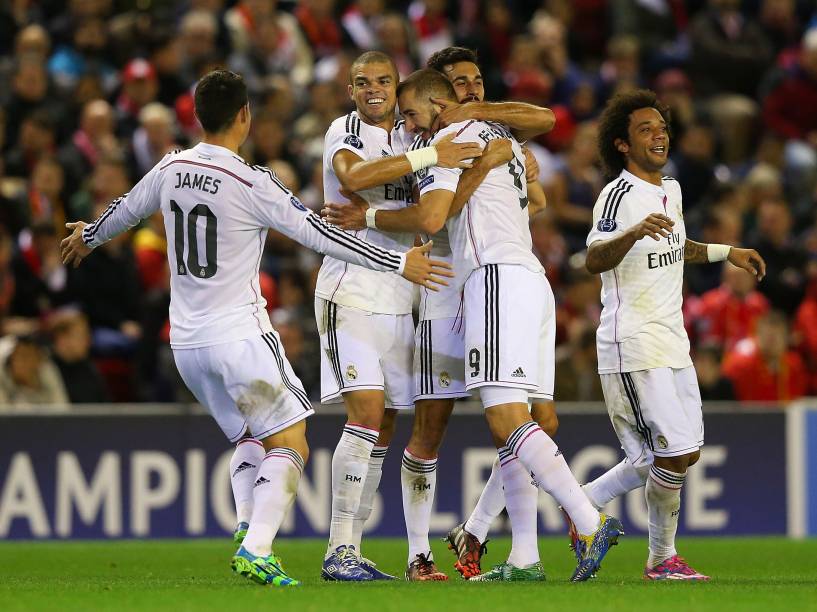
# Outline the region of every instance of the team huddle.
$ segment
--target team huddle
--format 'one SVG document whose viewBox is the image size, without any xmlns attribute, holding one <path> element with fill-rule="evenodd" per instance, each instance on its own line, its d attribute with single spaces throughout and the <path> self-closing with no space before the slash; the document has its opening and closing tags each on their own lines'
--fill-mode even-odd
<svg viewBox="0 0 817 612">
<path fill-rule="evenodd" d="M 325 255 L 315 290 L 315 315 L 321 343 L 321 402 L 343 402 L 348 418 L 333 456 L 330 536 L 320 575 L 328 581 L 393 580 L 362 554 L 362 536 L 380 481 L 398 410 L 415 409 L 411 437 L 402 457 L 401 483 L 408 542 L 407 581 L 448 580 L 435 564 L 429 541 L 438 452 L 456 399 L 472 396 L 482 403 L 497 453 L 491 475 L 471 516 L 446 535 L 462 577 L 474 581 L 544 581 L 537 543 L 537 490 L 551 494 L 565 514 L 576 563 L 570 581 L 591 579 L 624 530 L 619 520 L 600 511 L 611 499 L 644 486 L 649 516 L 649 554 L 644 571 L 645 579 L 706 580 L 677 554 L 675 543 L 681 487 L 703 444 L 701 401 L 681 315 L 683 264 L 726 260 L 762 278 L 766 265 L 754 250 L 693 242 L 685 236 L 679 183 L 660 174 L 669 150 L 666 110 L 647 89 L 613 97 L 600 120 L 600 153 L 611 181 L 599 195 L 588 237 L 587 268 L 602 275 L 602 315 L 597 337 L 600 376 L 611 420 L 626 459 L 590 484 L 579 485 L 553 439 L 557 424 L 554 408 L 555 300 L 543 268 L 533 251 L 528 219 L 546 207 L 535 160 L 521 144 L 552 129 L 555 117 L 548 109 L 517 102 L 486 103 L 476 55 L 456 46 L 433 54 L 425 68 L 400 81 L 394 62 L 382 52 L 364 52 L 351 66 L 349 92 L 356 110 L 333 121 L 324 139 L 324 217 L 308 211 L 268 168 L 247 165 L 238 154 L 252 122 L 244 82 L 237 74 L 216 70 L 200 80 L 195 93 L 196 111 L 205 139 L 191 149 L 170 153 L 125 195 L 115 200 L 95 222 L 68 224 L 73 233 L 63 241 L 63 260 L 76 265 L 96 247 L 161 209 L 164 218 L 171 274 L 171 344 L 178 369 L 186 385 L 236 446 L 229 470 L 238 514 L 232 570 L 263 585 L 296 586 L 271 546 L 294 499 L 308 454 L 305 419 L 315 413 L 264 308 L 257 272 L 269 227 Z M 504 507 L 510 520 L 513 545 L 508 559 L 485 572 L 480 564 L 489 527 Z M 415 285 L 419 286 L 419 323 L 414 323 Z"/>
</svg>

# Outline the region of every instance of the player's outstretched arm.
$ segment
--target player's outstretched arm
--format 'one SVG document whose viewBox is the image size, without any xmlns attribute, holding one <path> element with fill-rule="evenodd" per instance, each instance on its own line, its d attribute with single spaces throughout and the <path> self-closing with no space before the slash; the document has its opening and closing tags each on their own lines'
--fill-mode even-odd
<svg viewBox="0 0 817 612">
<path fill-rule="evenodd" d="M 444 108 L 435 121 L 433 129 L 441 129 L 454 123 L 471 120 L 491 121 L 508 126 L 516 138 L 523 141 L 530 139 L 550 131 L 555 124 L 555 115 L 550 109 L 531 104 L 519 102 L 472 102 L 461 104 L 448 100 L 434 98 L 430 100 Z"/>
<path fill-rule="evenodd" d="M 470 168 L 473 164 L 472 160 L 481 155 L 481 147 L 476 143 L 464 143 L 452 142 L 455 135 L 451 134 L 441 139 L 434 145 L 396 156 L 391 156 L 370 160 L 364 160 L 353 152 L 344 149 L 337 152 L 332 160 L 333 167 L 342 186 L 346 191 L 355 192 L 385 184 L 413 172 L 435 165 L 448 168 Z"/>
<path fill-rule="evenodd" d="M 372 226 L 380 230 L 391 232 L 419 232 L 433 234 L 440 230 L 447 219 L 459 213 L 492 168 L 508 163 L 513 154 L 509 139 L 496 139 L 490 141 L 486 146 L 481 157 L 477 158 L 473 166 L 463 172 L 460 178 L 452 201 L 448 202 L 446 198 L 421 199 L 419 204 L 396 210 L 380 210 L 368 212 Z M 349 204 L 326 203 L 320 214 L 328 221 L 344 230 L 359 230 L 367 227 L 368 202 L 355 194 L 349 194 Z"/>
<path fill-rule="evenodd" d="M 728 245 L 700 243 L 687 239 L 684 246 L 684 263 L 706 263 L 727 260 L 734 265 L 756 276 L 761 280 L 765 277 L 766 269 L 765 262 L 758 252 L 753 249 L 749 249 L 734 247 Z"/>
<path fill-rule="evenodd" d="M 588 271 L 593 274 L 607 271 L 617 266 L 637 241 L 647 236 L 657 241 L 668 236 L 672 231 L 674 221 L 665 215 L 653 212 L 642 221 L 619 236 L 608 240 L 599 240 L 594 242 L 589 246 L 585 264 Z"/>
</svg>

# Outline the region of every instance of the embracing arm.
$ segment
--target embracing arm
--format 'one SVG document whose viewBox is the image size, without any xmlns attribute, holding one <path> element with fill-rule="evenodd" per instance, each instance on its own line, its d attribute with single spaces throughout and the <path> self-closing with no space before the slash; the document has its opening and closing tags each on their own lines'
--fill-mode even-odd
<svg viewBox="0 0 817 612">
<path fill-rule="evenodd" d="M 457 122 L 467 121 L 471 119 L 498 123 L 508 126 L 517 140 L 524 141 L 550 131 L 555 124 L 555 115 L 550 109 L 531 104 L 520 102 L 470 102 L 466 104 L 460 104 L 447 100 L 432 98 L 432 102 L 442 106 L 443 110 L 435 121 L 434 129 L 439 129 Z"/>
<path fill-rule="evenodd" d="M 481 156 L 481 147 L 475 143 L 453 143 L 454 133 L 440 139 L 436 144 L 417 151 L 412 151 L 402 155 L 383 157 L 366 161 L 353 152 L 346 149 L 339 150 L 332 159 L 333 168 L 344 190 L 352 193 L 378 186 L 398 179 L 419 169 L 435 165 L 450 168 L 470 168 L 473 164 L 472 160 Z M 431 150 L 431 157 L 424 157 L 425 161 L 414 167 L 411 160 L 413 156 L 421 155 L 426 150 Z"/>
</svg>

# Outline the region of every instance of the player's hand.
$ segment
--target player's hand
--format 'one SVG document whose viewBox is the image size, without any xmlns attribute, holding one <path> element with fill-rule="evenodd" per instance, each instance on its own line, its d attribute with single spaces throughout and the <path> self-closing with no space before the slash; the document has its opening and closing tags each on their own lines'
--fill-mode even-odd
<svg viewBox="0 0 817 612">
<path fill-rule="evenodd" d="M 484 165 L 488 168 L 492 169 L 508 163 L 513 157 L 513 151 L 511 141 L 505 137 L 501 139 L 493 139 L 488 142 L 483 150 L 479 163 Z"/>
<path fill-rule="evenodd" d="M 434 242 L 430 241 L 421 246 L 412 248 L 406 253 L 405 264 L 402 276 L 411 281 L 433 291 L 438 291 L 440 286 L 448 286 L 443 277 L 451 278 L 455 277 L 451 265 L 445 261 L 431 259 L 427 256 Z"/>
<path fill-rule="evenodd" d="M 538 181 L 540 169 L 537 161 L 534 155 L 528 147 L 522 147 L 525 157 L 526 182 L 530 183 Z"/>
<path fill-rule="evenodd" d="M 442 99 L 431 97 L 429 101 L 442 107 L 440 114 L 435 119 L 431 127 L 431 134 L 452 124 L 466 121 L 477 118 L 474 113 L 477 108 L 473 103 L 465 104 L 460 104 L 451 100 Z"/>
<path fill-rule="evenodd" d="M 674 225 L 674 221 L 665 215 L 658 213 L 651 213 L 640 223 L 632 228 L 637 241 L 646 236 L 649 236 L 658 242 L 662 238 L 666 238 L 672 233 L 672 229 Z"/>
<path fill-rule="evenodd" d="M 354 193 L 349 193 L 341 192 L 349 199 L 349 203 L 334 203 L 326 202 L 320 212 L 321 216 L 334 225 L 342 229 L 354 231 L 367 228 L 365 215 L 369 207 L 368 203 L 361 197 Z"/>
<path fill-rule="evenodd" d="M 440 167 L 449 168 L 469 168 L 473 166 L 473 160 L 482 155 L 482 148 L 476 143 L 457 143 L 453 142 L 455 134 L 448 134 L 442 138 L 434 145 L 437 151 L 438 160 L 436 165 Z"/>
<path fill-rule="evenodd" d="M 87 224 L 84 222 L 80 222 L 66 223 L 66 228 L 72 231 L 71 235 L 61 241 L 60 245 L 61 253 L 61 258 L 64 265 L 72 265 L 76 268 L 87 255 L 91 253 L 92 249 L 86 245 L 82 237 L 83 231 Z"/>
<path fill-rule="evenodd" d="M 766 272 L 766 265 L 764 259 L 760 256 L 758 252 L 753 249 L 748 249 L 732 247 L 729 252 L 727 260 L 734 265 L 747 271 L 756 276 L 758 281 L 762 280 L 765 276 Z"/>
</svg>

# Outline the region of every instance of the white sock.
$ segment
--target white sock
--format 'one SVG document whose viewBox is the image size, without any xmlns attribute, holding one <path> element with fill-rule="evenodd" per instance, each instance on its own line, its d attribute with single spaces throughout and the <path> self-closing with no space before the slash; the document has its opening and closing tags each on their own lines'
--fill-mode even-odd
<svg viewBox="0 0 817 612">
<path fill-rule="evenodd" d="M 579 533 L 585 536 L 594 533 L 599 526 L 600 520 L 599 512 L 592 506 L 570 470 L 561 452 L 551 438 L 534 421 L 529 421 L 516 429 L 508 438 L 507 446 L 520 460 L 540 488 L 552 495 L 572 519 Z"/>
<path fill-rule="evenodd" d="M 239 441 L 236 446 L 230 462 L 231 485 L 234 498 L 238 523 L 245 522 L 249 523 L 253 510 L 253 497 L 254 485 L 259 468 L 265 456 L 264 448 L 261 442 L 253 438 L 244 438 Z"/>
<path fill-rule="evenodd" d="M 675 547 L 675 537 L 677 529 L 681 498 L 680 493 L 686 477 L 686 473 L 677 473 L 652 465 L 646 485 L 646 497 L 648 510 L 649 532 L 649 550 L 648 567 L 652 567 L 677 554 Z"/>
<path fill-rule="evenodd" d="M 339 546 L 353 544 L 353 524 L 360 505 L 372 450 L 378 438 L 378 431 L 360 425 L 347 423 L 333 455 L 332 464 L 332 495 L 330 533 L 327 556 Z"/>
<path fill-rule="evenodd" d="M 500 471 L 502 479 L 506 506 L 511 523 L 512 535 L 512 548 L 507 562 L 517 567 L 526 567 L 539 561 L 537 534 L 538 489 L 532 484 L 530 475 L 520 460 L 505 446 L 498 450 L 500 462 Z"/>
<path fill-rule="evenodd" d="M 262 460 L 254 486 L 254 503 L 248 531 L 242 545 L 246 550 L 255 555 L 265 557 L 271 554 L 273 542 L 280 526 L 295 498 L 304 465 L 302 457 L 293 449 L 280 447 L 271 449 Z"/>
<path fill-rule="evenodd" d="M 465 524 L 465 530 L 478 539 L 481 543 L 485 543 L 491 524 L 500 514 L 505 506 L 505 502 L 499 457 L 494 460 L 490 476 L 474 509 Z"/>
<path fill-rule="evenodd" d="M 437 458 L 429 459 L 421 458 L 411 454 L 406 448 L 403 455 L 401 471 L 402 499 L 408 539 L 408 563 L 412 562 L 418 554 L 425 554 L 432 560 L 429 538 L 430 521 L 436 485 L 436 478 Z"/>
<path fill-rule="evenodd" d="M 388 447 L 375 445 L 371 453 L 368 464 L 367 474 L 362 493 L 359 506 L 354 518 L 352 537 L 352 543 L 355 547 L 360 554 L 362 537 L 365 525 L 372 512 L 374 498 L 379 486 L 382 475 L 382 468 Z"/>
<path fill-rule="evenodd" d="M 637 470 L 625 457 L 625 459 L 591 482 L 584 485 L 583 489 L 589 500 L 597 509 L 601 509 L 614 499 L 635 489 L 645 485 L 649 471 L 648 466 Z"/>
</svg>

